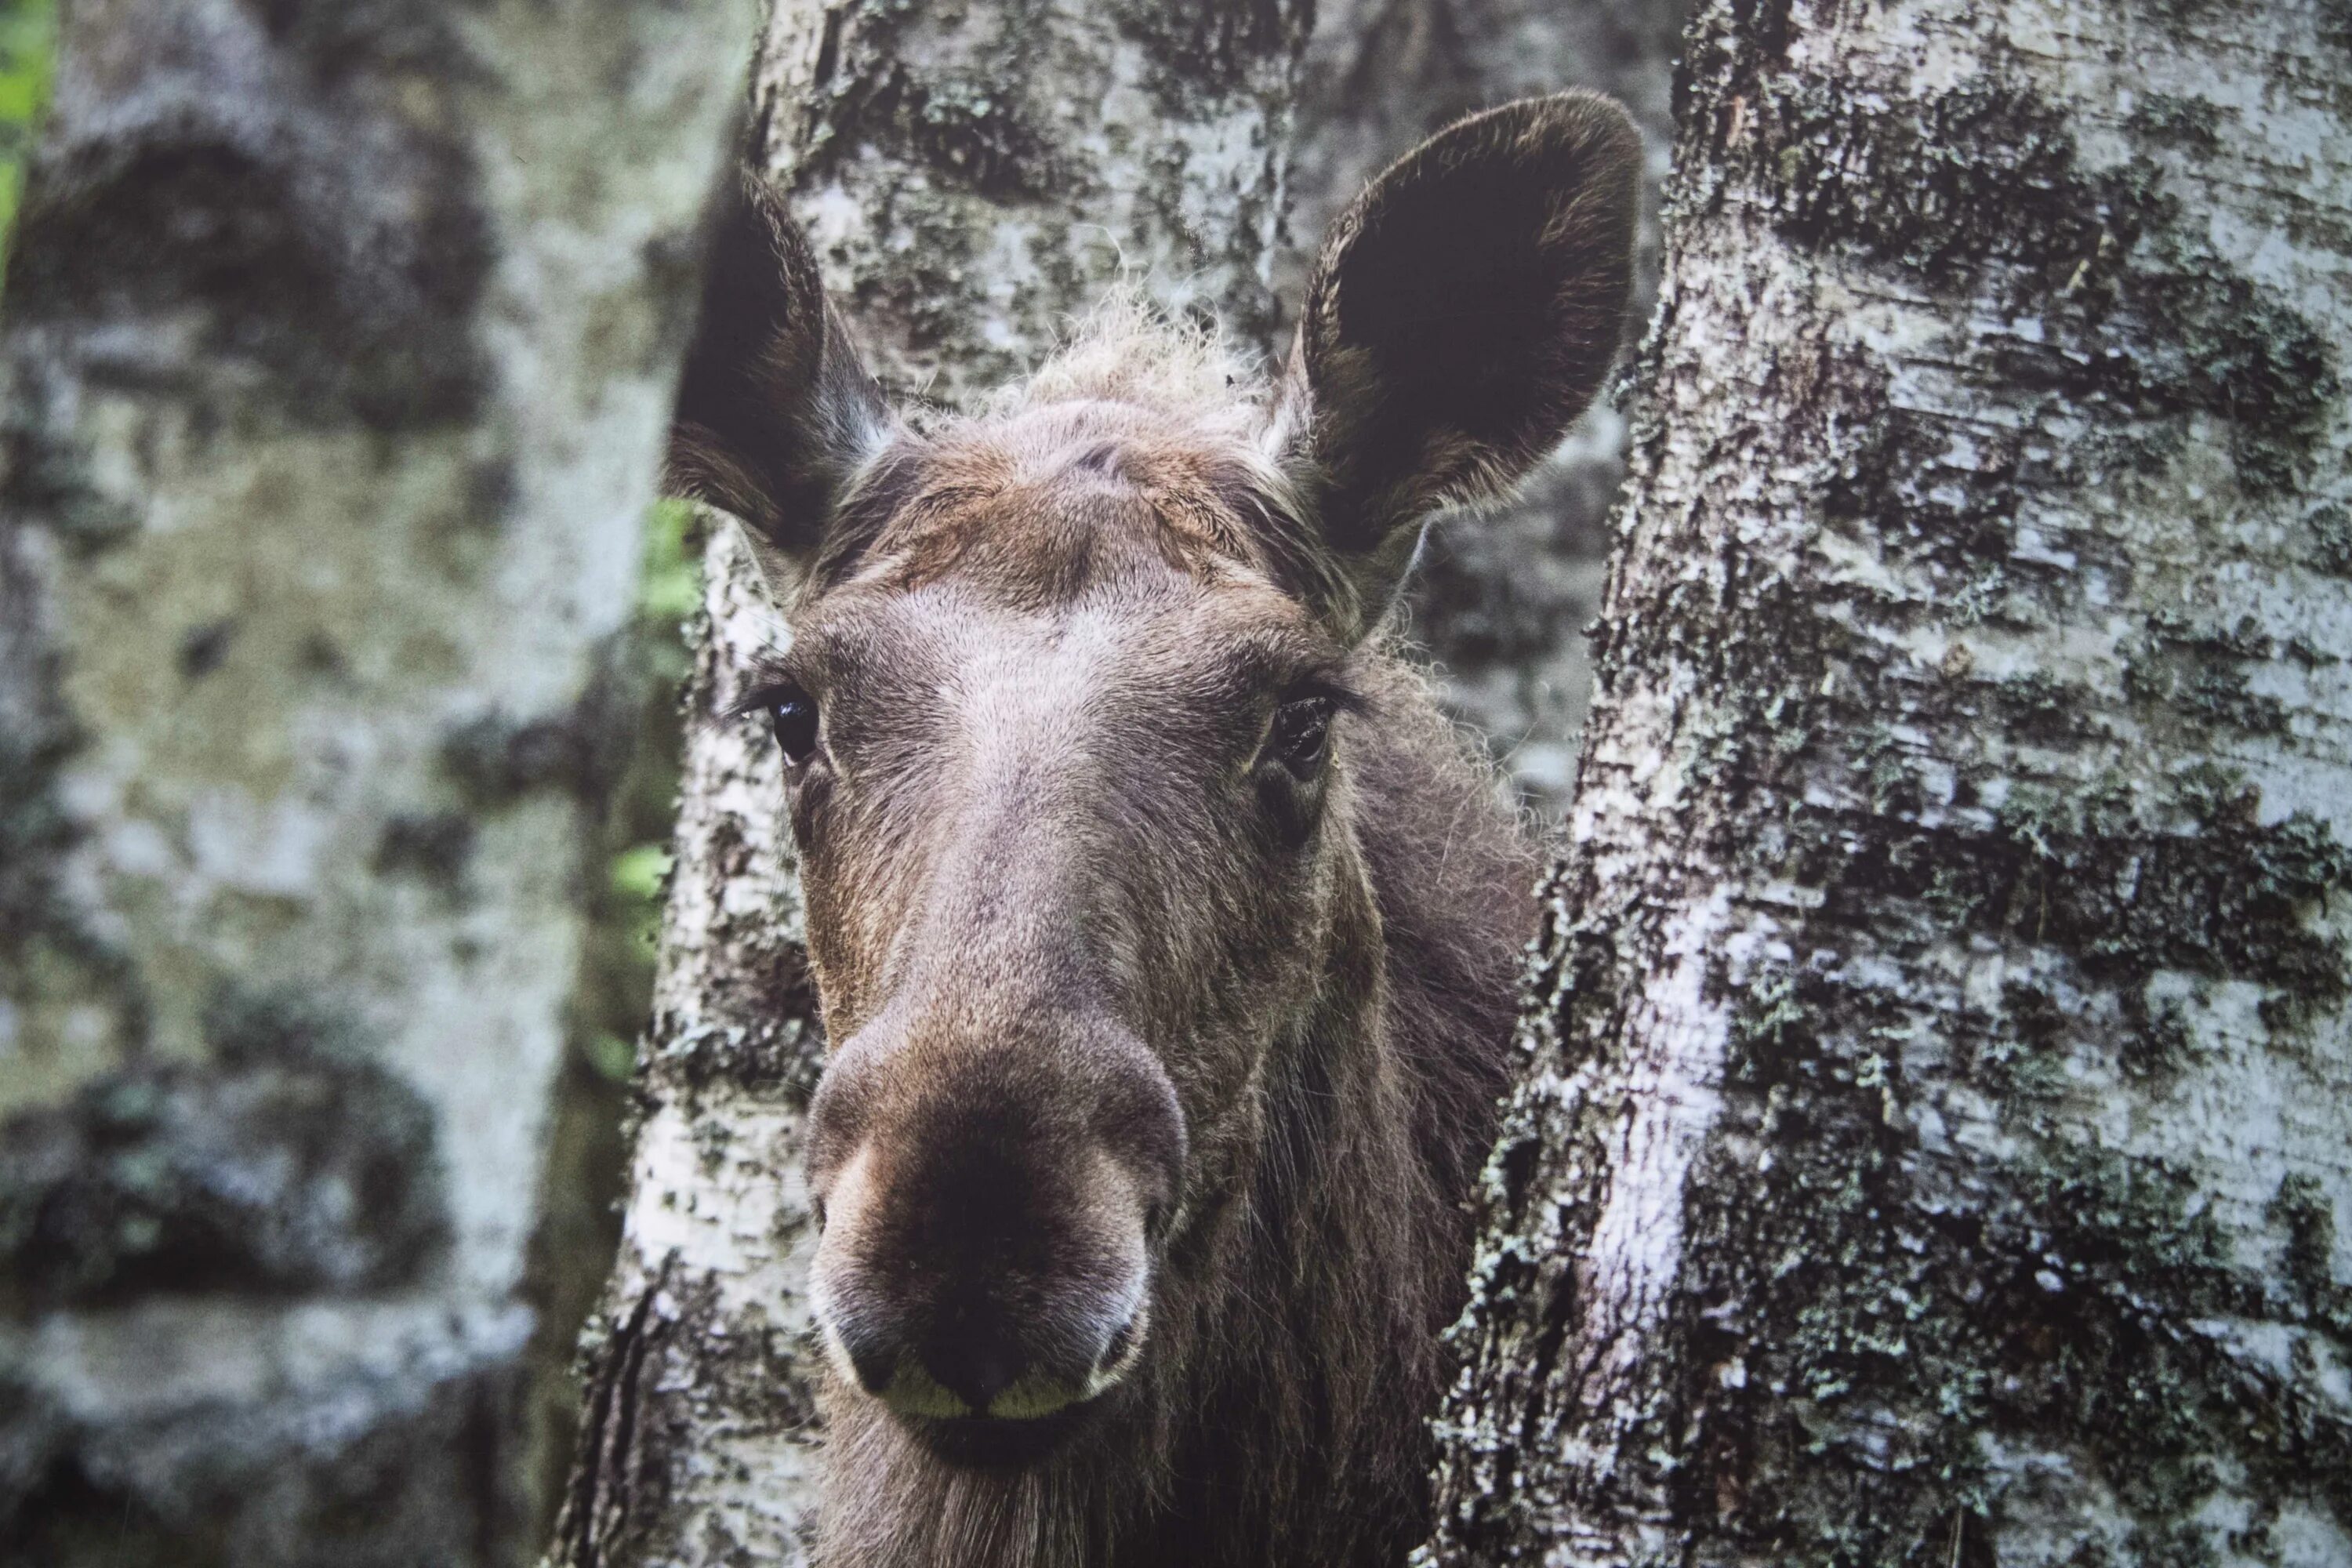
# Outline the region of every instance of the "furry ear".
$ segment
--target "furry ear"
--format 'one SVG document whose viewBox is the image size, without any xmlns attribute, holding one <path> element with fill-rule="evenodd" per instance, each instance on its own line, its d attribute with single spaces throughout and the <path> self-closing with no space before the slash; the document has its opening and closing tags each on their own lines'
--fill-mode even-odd
<svg viewBox="0 0 2352 1568">
<path fill-rule="evenodd" d="M 1276 419 L 1286 463 L 1318 503 L 1328 541 L 1344 558 L 1401 571 L 1413 525 L 1436 507 L 1493 497 L 1525 474 L 1591 401 L 1618 353 L 1628 305 L 1642 152 L 1639 135 L 1622 107 L 1601 95 L 1578 91 L 1511 103 L 1462 121 L 1433 137 L 1380 174 L 1334 223 L 1311 273 Z"/>
<path fill-rule="evenodd" d="M 775 191 L 748 170 L 730 183 L 718 204 L 696 338 L 688 355 L 677 400 L 668 459 L 667 488 L 728 510 L 747 523 L 763 545 L 802 557 L 814 551 L 836 500 L 861 465 L 887 440 L 893 426 L 891 412 L 825 294 L 809 244 Z"/>
</svg>

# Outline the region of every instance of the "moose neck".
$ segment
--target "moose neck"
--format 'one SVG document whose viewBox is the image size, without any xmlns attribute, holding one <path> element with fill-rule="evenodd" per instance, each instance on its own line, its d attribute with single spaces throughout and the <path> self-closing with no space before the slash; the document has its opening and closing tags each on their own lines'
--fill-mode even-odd
<svg viewBox="0 0 2352 1568">
<path fill-rule="evenodd" d="M 1193 1292 L 1190 1354 L 1163 1397 L 1174 1414 L 1162 1462 L 1181 1481 L 1171 1509 L 1185 1522 L 1184 1542 L 1163 1531 L 1144 1562 L 1351 1563 L 1357 1553 L 1326 1536 L 1286 1542 L 1265 1539 L 1265 1523 L 1322 1514 L 1300 1500 L 1346 1495 L 1341 1509 L 1374 1527 L 1423 1484 L 1418 1452 L 1398 1453 L 1385 1424 L 1364 1420 L 1370 1401 L 1410 1398 L 1428 1382 L 1436 1350 L 1432 1304 L 1458 1268 L 1453 1249 L 1431 1241 L 1460 1222 L 1417 1147 L 1427 1110 L 1393 1026 L 1393 965 L 1368 866 L 1360 868 L 1332 925 L 1312 1004 L 1270 1053 L 1252 1167 L 1203 1246 L 1220 1255 L 1205 1268 L 1171 1259 Z"/>
</svg>

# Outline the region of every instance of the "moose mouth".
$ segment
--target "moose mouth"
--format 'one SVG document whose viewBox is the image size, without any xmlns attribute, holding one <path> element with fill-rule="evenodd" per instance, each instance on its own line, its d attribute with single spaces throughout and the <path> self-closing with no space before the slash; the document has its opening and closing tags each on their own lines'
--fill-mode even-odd
<svg viewBox="0 0 2352 1568">
<path fill-rule="evenodd" d="M 1081 1376 L 1022 1363 L 1017 1353 L 988 1338 L 940 1337 L 932 1342 L 926 1354 L 904 1354 L 887 1371 L 869 1354 L 862 1363 L 830 1315 L 821 1315 L 827 1354 L 845 1384 L 880 1405 L 897 1426 L 933 1457 L 961 1468 L 1011 1470 L 1041 1463 L 1097 1421 L 1118 1401 L 1118 1390 L 1140 1359 L 1147 1313 L 1137 1307 L 1097 1351 L 1092 1366 Z"/>
<path fill-rule="evenodd" d="M 1028 1417 L 896 1415 L 896 1419 L 927 1451 L 946 1463 L 968 1469 L 1015 1470 L 1039 1463 L 1066 1446 L 1082 1429 L 1094 1424 L 1107 1400 L 1098 1397 L 1066 1406 L 1050 1414 Z"/>
</svg>

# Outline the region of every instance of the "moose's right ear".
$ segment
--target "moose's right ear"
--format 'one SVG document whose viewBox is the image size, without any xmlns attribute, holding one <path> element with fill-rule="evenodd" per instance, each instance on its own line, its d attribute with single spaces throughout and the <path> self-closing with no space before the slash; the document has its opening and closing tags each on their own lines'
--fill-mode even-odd
<svg viewBox="0 0 2352 1568">
<path fill-rule="evenodd" d="M 864 461 L 886 442 L 894 425 L 890 410 L 826 296 L 808 243 L 772 187 L 748 171 L 730 182 L 719 205 L 696 336 L 685 363 L 671 434 L 667 489 L 731 511 L 775 549 L 796 557 L 813 552 L 840 493 Z"/>
<path fill-rule="evenodd" d="M 1273 434 L 1320 514 L 1328 542 L 1376 584 L 1395 578 L 1424 517 L 1438 507 L 1495 497 L 1535 464 L 1594 396 L 1619 350 L 1631 288 L 1643 143 L 1622 107 L 1595 93 L 1573 91 L 1507 104 L 1453 124 L 1389 167 L 1335 221 L 1308 279 L 1294 354 Z"/>
</svg>

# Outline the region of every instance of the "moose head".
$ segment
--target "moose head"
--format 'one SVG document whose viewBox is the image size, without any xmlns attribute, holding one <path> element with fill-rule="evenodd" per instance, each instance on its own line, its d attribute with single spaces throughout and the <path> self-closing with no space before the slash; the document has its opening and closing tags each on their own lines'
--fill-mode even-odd
<svg viewBox="0 0 2352 1568">
<path fill-rule="evenodd" d="M 830 1058 L 811 1110 L 812 1177 L 823 1220 L 813 1289 L 843 1419 L 878 1420 L 950 1467 L 1029 1467 L 1093 1419 L 1160 1423 L 1243 1297 L 1281 1293 L 1282 1280 L 1234 1279 L 1275 1194 L 1308 1166 L 1359 1172 L 1366 1204 L 1430 1164 L 1426 1084 L 1443 1077 L 1391 1021 L 1403 954 L 1367 847 L 1390 803 L 1376 776 L 1425 700 L 1374 635 L 1433 512 L 1496 496 L 1543 455 L 1593 395 L 1620 346 L 1629 287 L 1640 143 L 1620 109 L 1589 94 L 1517 102 L 1458 122 L 1384 172 L 1335 223 L 1311 274 L 1294 348 L 1273 383 L 1253 390 L 1212 342 L 1116 310 L 989 413 L 914 426 L 893 412 L 825 299 L 810 249 L 774 194 L 749 179 L 730 195 L 679 401 L 673 478 L 743 521 L 767 563 L 792 642 L 752 682 L 782 756 Z"/>
</svg>

